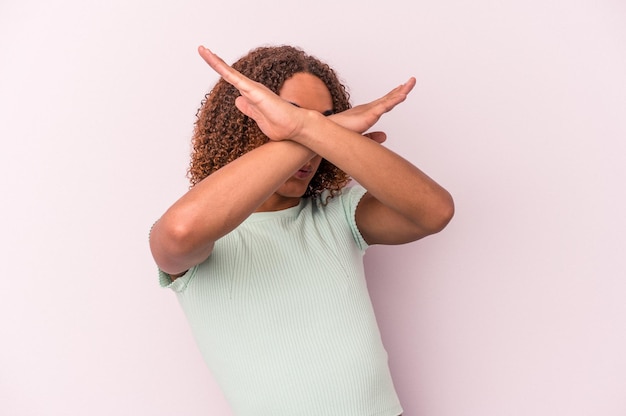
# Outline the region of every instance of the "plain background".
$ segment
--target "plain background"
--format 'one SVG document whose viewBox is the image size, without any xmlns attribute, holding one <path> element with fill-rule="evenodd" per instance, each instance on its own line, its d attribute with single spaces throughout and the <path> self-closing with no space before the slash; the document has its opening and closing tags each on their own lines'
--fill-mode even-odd
<svg viewBox="0 0 626 416">
<path fill-rule="evenodd" d="M 349 86 L 355 104 L 374 99 L 414 75 L 419 83 L 407 101 L 382 119 L 378 127 L 389 134 L 387 146 L 407 157 L 452 192 L 458 213 L 444 232 L 404 247 L 374 247 L 366 256 L 368 280 L 405 416 L 622 416 L 626 414 L 626 194 L 626 4 L 620 0 L 414 1 L 323 0 L 307 3 L 288 1 L 158 1 L 0 0 L 0 250 L 3 280 L 0 304 L 0 414 L 10 416 L 69 415 L 230 415 L 228 407 L 201 359 L 173 293 L 159 288 L 147 241 L 149 227 L 187 188 L 186 171 L 194 114 L 204 94 L 217 79 L 195 52 L 198 44 L 207 44 L 230 63 L 257 45 L 288 43 L 299 46 L 329 62 Z"/>
</svg>

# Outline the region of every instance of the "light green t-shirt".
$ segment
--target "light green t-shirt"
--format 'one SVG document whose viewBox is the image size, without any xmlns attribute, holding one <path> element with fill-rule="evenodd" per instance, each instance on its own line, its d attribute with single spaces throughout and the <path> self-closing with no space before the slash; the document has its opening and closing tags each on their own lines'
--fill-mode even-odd
<svg viewBox="0 0 626 416">
<path fill-rule="evenodd" d="M 221 387 L 235 414 L 242 416 L 396 416 L 402 413 L 389 371 L 386 352 L 383 346 L 366 285 L 362 258 L 367 245 L 357 229 L 355 218 L 356 206 L 366 190 L 359 186 L 345 188 L 342 194 L 332 199 L 325 205 L 318 200 L 302 199 L 299 205 L 282 211 L 254 213 L 232 232 L 217 241 L 210 257 L 173 282 L 166 273 L 160 273 L 161 285 L 175 290 L 204 359 Z"/>
</svg>

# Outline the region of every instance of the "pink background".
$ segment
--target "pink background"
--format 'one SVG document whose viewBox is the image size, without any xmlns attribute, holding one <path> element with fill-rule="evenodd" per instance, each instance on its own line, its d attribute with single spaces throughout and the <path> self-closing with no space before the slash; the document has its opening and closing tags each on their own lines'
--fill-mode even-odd
<svg viewBox="0 0 626 416">
<path fill-rule="evenodd" d="M 620 0 L 438 1 L 359 1 L 273 2 L 150 1 L 4 0 L 0 4 L 0 186 L 0 249 L 4 280 L 0 310 L 0 414 L 15 416 L 64 415 L 231 415 L 201 358 L 173 293 L 160 289 L 146 242 L 149 226 L 187 187 L 185 172 L 194 113 L 203 95 L 216 78 L 195 53 L 197 44 L 206 44 L 231 61 L 260 44 L 287 43 L 301 46 L 331 63 L 350 87 L 354 103 L 372 100 L 414 74 L 419 84 L 406 103 L 380 121 L 389 136 L 388 146 L 409 158 L 452 192 L 458 211 L 450 226 L 440 234 L 406 246 L 373 248 L 367 255 L 368 280 L 406 416 L 626 416 L 626 194 L 626 4 Z"/>
</svg>

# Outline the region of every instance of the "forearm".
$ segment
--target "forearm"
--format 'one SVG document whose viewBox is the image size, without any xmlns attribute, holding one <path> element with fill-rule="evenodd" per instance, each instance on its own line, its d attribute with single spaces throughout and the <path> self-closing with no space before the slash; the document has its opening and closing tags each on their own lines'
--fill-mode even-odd
<svg viewBox="0 0 626 416">
<path fill-rule="evenodd" d="M 357 209 L 362 225 L 364 217 L 368 229 L 376 228 L 370 241 L 396 242 L 411 241 L 439 231 L 450 220 L 454 210 L 453 202 L 449 193 L 416 167 L 398 155 L 359 134 L 371 128 L 381 116 L 406 99 L 407 95 L 415 86 L 416 80 L 412 77 L 405 83 L 395 88 L 384 96 L 365 105 L 358 106 L 330 120 L 315 111 L 297 108 L 274 94 L 268 89 L 244 76 L 206 48 L 200 47 L 200 53 L 208 64 L 241 93 L 236 102 L 238 109 L 256 121 L 262 131 L 274 141 L 291 140 L 303 145 L 340 168 L 368 189 L 370 195 L 365 202 L 367 209 Z M 396 234 L 402 234 L 399 238 L 383 239 L 386 225 L 391 225 Z M 385 221 L 378 221 L 382 213 Z M 402 232 L 406 228 L 411 228 L 406 232 Z"/>
<path fill-rule="evenodd" d="M 383 146 L 359 134 L 349 130 L 318 115 L 311 113 L 302 134 L 293 139 L 340 168 L 362 185 L 380 202 L 420 226 L 429 227 L 437 221 L 443 212 L 452 209 L 452 198 L 447 191 L 410 162 Z"/>
<path fill-rule="evenodd" d="M 171 206 L 153 227 L 150 240 L 153 255 L 158 265 L 167 272 L 178 273 L 204 260 L 210 254 L 214 242 L 234 229 L 252 213 L 304 164 L 314 155 L 310 150 L 292 141 L 270 142 L 249 152 L 210 175 L 196 185 Z"/>
</svg>

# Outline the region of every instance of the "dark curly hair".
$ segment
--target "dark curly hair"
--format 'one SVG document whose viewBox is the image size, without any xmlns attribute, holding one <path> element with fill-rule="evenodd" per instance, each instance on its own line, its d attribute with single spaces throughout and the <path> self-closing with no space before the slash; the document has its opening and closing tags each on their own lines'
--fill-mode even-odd
<svg viewBox="0 0 626 416">
<path fill-rule="evenodd" d="M 269 138 L 262 133 L 254 120 L 244 115 L 235 107 L 235 100 L 240 94 L 237 89 L 221 78 L 211 91 L 205 95 L 198 110 L 192 140 L 192 148 L 190 165 L 187 173 L 192 187 L 212 173 L 251 150 L 267 142 Z M 349 94 L 346 88 L 339 80 L 334 70 L 324 63 L 295 46 L 281 46 L 261 47 L 254 49 L 231 66 L 249 78 L 261 83 L 277 94 L 286 80 L 298 73 L 310 73 L 324 82 L 331 94 L 334 113 L 350 109 Z M 303 196 L 317 198 L 325 189 L 330 191 L 330 197 L 335 196 L 350 180 L 347 174 L 326 160 L 322 161 Z"/>
</svg>

